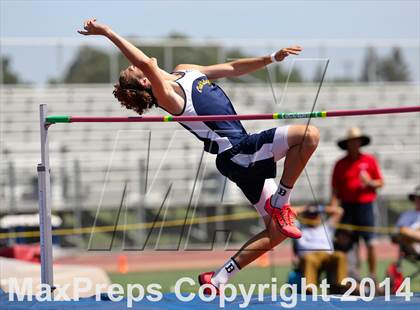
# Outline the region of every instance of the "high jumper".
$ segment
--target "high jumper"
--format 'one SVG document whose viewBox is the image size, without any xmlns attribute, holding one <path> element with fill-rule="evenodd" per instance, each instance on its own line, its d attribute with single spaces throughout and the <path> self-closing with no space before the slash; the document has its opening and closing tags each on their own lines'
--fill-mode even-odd
<svg viewBox="0 0 420 310">
<path fill-rule="evenodd" d="M 290 206 L 290 196 L 298 178 L 317 147 L 320 135 L 318 130 L 314 126 L 298 125 L 282 126 L 251 134 L 247 132 L 239 120 L 226 121 L 178 122 L 204 143 L 204 150 L 216 155 L 216 165 L 221 174 L 227 177 L 239 187 L 263 219 L 265 224 L 265 229 L 251 238 L 218 270 L 199 274 L 199 284 L 212 284 L 217 290 L 221 285 L 227 283 L 232 276 L 266 252 L 284 241 L 287 237 L 300 239 L 301 233 L 294 223 L 296 215 Z M 160 68 L 155 58 L 148 56 L 128 41 L 113 31 L 109 26 L 100 23 L 94 18 L 84 22 L 84 30 L 77 31 L 83 35 L 97 35 L 106 37 L 116 45 L 132 65 L 122 71 L 113 92 L 121 105 L 141 115 L 152 107 L 160 108 L 175 116 L 236 115 L 235 109 L 227 95 L 214 81 L 221 78 L 241 76 L 255 71 L 275 62 L 280 62 L 290 55 L 298 55 L 303 50 L 299 45 L 281 49 L 270 55 L 260 57 L 239 59 L 230 62 L 206 66 L 194 64 L 180 64 L 175 67 L 173 72 L 169 73 Z M 277 167 L 276 162 L 285 157 L 284 165 L 279 185 L 275 181 Z M 212 293 L 209 288 L 204 293 Z"/>
</svg>

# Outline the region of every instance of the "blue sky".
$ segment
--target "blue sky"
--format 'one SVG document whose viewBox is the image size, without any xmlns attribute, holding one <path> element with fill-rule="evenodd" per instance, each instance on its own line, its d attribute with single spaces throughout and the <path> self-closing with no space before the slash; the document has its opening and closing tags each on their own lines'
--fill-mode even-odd
<svg viewBox="0 0 420 310">
<path fill-rule="evenodd" d="M 420 34 L 420 2 L 414 0 L 382 1 L 205 1 L 100 1 L 7 1 L 1 0 L 1 36 L 76 36 L 75 30 L 85 18 L 92 16 L 110 24 L 118 31 L 124 34 L 135 34 L 141 36 L 162 36 L 172 31 L 180 31 L 195 37 L 232 37 L 253 38 L 257 37 L 274 38 L 282 37 L 349 38 L 418 38 Z"/>
<path fill-rule="evenodd" d="M 86 18 L 93 16 L 111 25 L 113 29 L 124 35 L 135 35 L 141 37 L 160 37 L 172 32 L 181 32 L 196 38 L 243 38 L 247 39 L 258 38 L 280 39 L 284 38 L 302 39 L 420 39 L 420 1 L 411 0 L 389 1 L 242 1 L 105 1 L 12 1 L 0 0 L 0 37 L 78 37 L 76 30 Z M 21 48 L 3 47 L 1 52 L 12 57 L 13 67 L 27 79 L 38 82 L 60 70 L 50 56 L 51 52 L 40 48 L 30 50 Z M 418 51 L 408 51 L 407 57 L 418 63 Z M 64 56 L 66 64 L 71 58 L 72 51 L 66 51 Z M 29 55 L 34 55 L 38 61 L 35 65 Z M 81 42 L 88 42 L 87 38 L 80 37 Z"/>
</svg>

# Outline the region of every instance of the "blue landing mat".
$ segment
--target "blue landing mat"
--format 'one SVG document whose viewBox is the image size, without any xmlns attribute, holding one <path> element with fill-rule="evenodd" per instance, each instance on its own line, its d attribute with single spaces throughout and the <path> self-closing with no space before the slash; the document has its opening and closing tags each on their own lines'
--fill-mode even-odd
<svg viewBox="0 0 420 310">
<path fill-rule="evenodd" d="M 331 296 L 331 300 L 327 302 L 321 300 L 319 296 L 317 301 L 312 301 L 310 296 L 306 296 L 309 301 L 301 301 L 301 295 L 296 295 L 297 303 L 294 309 L 304 310 L 316 307 L 323 307 L 323 309 L 388 309 L 408 310 L 411 309 L 416 310 L 420 310 L 420 293 L 416 293 L 409 301 L 405 301 L 404 298 L 392 296 L 390 301 L 385 301 L 385 297 L 375 297 L 372 301 L 366 302 L 361 300 L 353 301 L 344 301 L 340 300 L 340 296 Z M 115 309 L 127 309 L 127 298 L 117 302 L 113 302 L 109 300 L 96 301 L 95 298 L 84 298 L 77 301 L 67 301 L 39 302 L 34 299 L 33 301 L 15 301 L 9 301 L 9 294 L 0 290 L 0 310 L 24 310 L 31 309 L 50 310 L 98 309 L 102 310 Z M 152 302 L 145 300 L 134 302 L 131 309 L 154 310 L 159 310 L 198 309 L 202 310 L 213 309 L 220 309 L 219 301 L 219 297 L 210 302 L 202 302 L 197 295 L 191 302 L 183 302 L 179 300 L 175 294 L 164 294 L 161 300 L 157 302 Z M 266 296 L 265 301 L 258 301 L 257 297 L 252 298 L 249 304 L 245 309 L 281 309 L 281 299 L 275 302 L 271 301 L 270 296 Z M 243 298 L 239 296 L 236 300 L 230 303 L 226 302 L 225 309 L 240 309 L 239 305 L 243 302 Z M 282 301 L 290 305 L 292 301 Z"/>
</svg>

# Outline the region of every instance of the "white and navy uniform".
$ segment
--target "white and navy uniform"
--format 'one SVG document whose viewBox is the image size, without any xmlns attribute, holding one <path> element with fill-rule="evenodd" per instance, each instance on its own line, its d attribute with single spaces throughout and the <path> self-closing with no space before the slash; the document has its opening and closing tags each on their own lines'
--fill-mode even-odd
<svg viewBox="0 0 420 310">
<path fill-rule="evenodd" d="M 248 134 L 240 121 L 206 121 L 204 122 L 180 122 L 181 125 L 192 133 L 203 142 L 205 151 L 217 154 L 216 165 L 221 174 L 227 177 L 238 185 L 252 204 L 256 205 L 259 201 L 268 198 L 261 194 L 271 195 L 278 188 L 273 180 L 267 185 L 266 179 L 276 178 L 276 161 L 285 156 L 288 148 L 287 141 L 287 127 L 274 128 L 254 134 Z M 209 80 L 206 75 L 196 70 L 176 71 L 176 73 L 183 75 L 175 81 L 181 86 L 185 95 L 185 103 L 183 111 L 178 116 L 217 115 L 237 115 L 230 100 L 221 88 Z M 263 215 L 267 215 L 264 210 L 259 210 Z"/>
</svg>

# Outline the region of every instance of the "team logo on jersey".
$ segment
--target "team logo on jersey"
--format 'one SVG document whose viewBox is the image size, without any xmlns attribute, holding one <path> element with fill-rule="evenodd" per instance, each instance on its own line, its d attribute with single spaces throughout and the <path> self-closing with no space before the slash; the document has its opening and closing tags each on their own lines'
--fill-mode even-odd
<svg viewBox="0 0 420 310">
<path fill-rule="evenodd" d="M 208 84 L 209 85 L 211 85 L 211 82 L 207 79 L 202 79 L 204 80 L 200 80 L 197 85 L 196 88 L 201 94 L 202 92 L 202 88 L 203 90 L 204 86 Z"/>
</svg>

